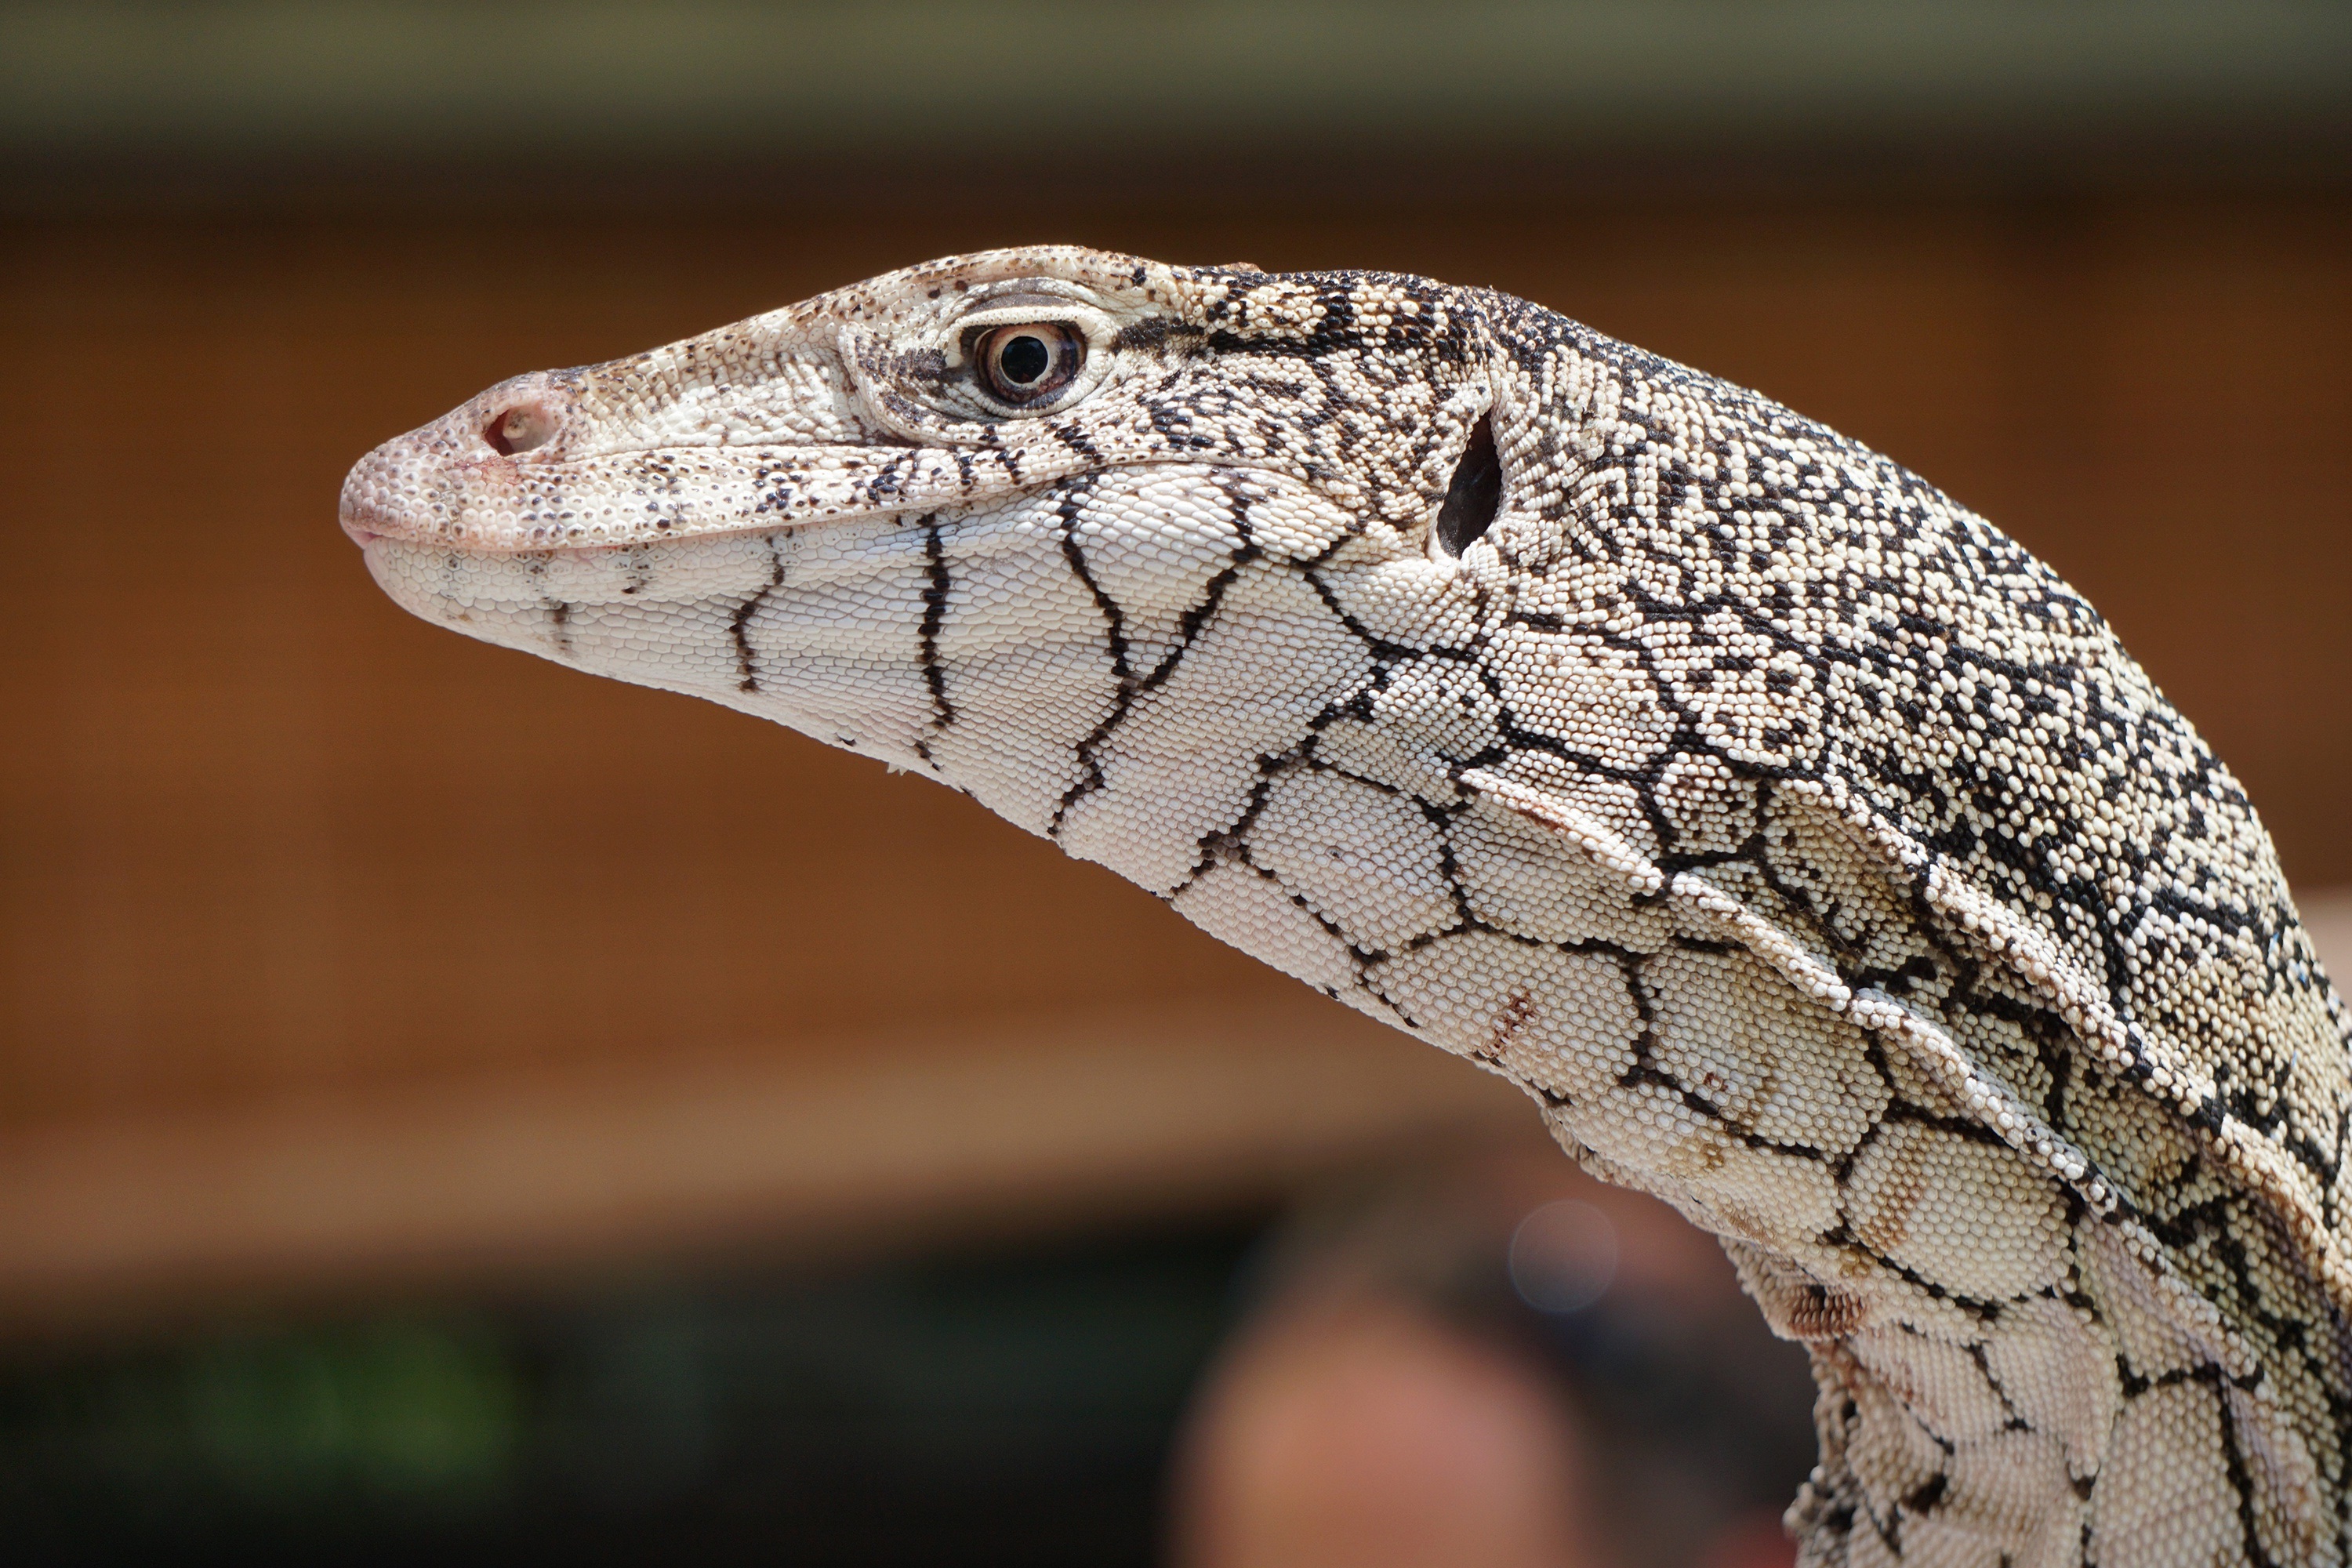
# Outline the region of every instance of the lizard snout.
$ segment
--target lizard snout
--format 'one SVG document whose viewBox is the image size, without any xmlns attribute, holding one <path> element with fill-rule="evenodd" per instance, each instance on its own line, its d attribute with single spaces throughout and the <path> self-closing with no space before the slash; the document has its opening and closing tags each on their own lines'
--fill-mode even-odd
<svg viewBox="0 0 2352 1568">
<path fill-rule="evenodd" d="M 527 510 L 523 469 L 552 456 L 568 424 L 575 395 L 563 376 L 533 372 L 499 383 L 437 419 L 379 447 L 356 464 L 344 483 L 339 510 L 342 528 L 363 546 L 377 537 L 485 543 L 485 537 L 508 531 L 509 513 Z"/>
</svg>

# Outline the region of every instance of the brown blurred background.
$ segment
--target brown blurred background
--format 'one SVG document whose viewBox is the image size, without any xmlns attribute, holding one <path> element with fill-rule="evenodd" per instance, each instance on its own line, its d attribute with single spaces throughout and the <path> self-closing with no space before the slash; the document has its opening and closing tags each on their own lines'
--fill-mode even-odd
<svg viewBox="0 0 2352 1568">
<path fill-rule="evenodd" d="M 2352 496 L 2351 22 L 2331 5 L 1539 6 L 293 5 L 178 6 L 0 5 L 0 485 L 14 598 L 0 658 L 13 739 L 0 759 L 0 1439 L 51 1501 L 0 1499 L 72 1557 L 125 1494 L 162 1500 L 140 1527 L 284 1543 L 349 1491 L 436 1542 L 530 1540 L 564 1510 L 516 1479 L 596 1322 L 656 1342 L 617 1467 L 691 1499 L 720 1419 L 677 1387 L 736 1375 L 718 1345 L 869 1330 L 872 1367 L 1003 1357 L 1020 1338 L 1100 1347 L 1069 1379 L 1097 1390 L 1151 1365 L 1118 1411 L 1130 1458 L 1073 1562 L 1149 1555 L 1159 1455 L 1267 1223 L 1373 1169 L 1468 1170 L 1540 1142 L 1515 1095 L 1222 949 L 1147 898 L 928 784 L 688 700 L 603 683 L 407 620 L 375 592 L 333 521 L 340 477 L 361 452 L 516 371 L 607 359 L 934 254 L 1042 238 L 1273 269 L 1374 266 L 1499 287 L 1769 394 L 1891 453 L 2021 539 L 2083 588 L 2248 786 L 2340 972 L 2352 959 Z M 871 1328 L 871 1300 L 947 1296 L 1056 1302 L 996 1326 Z M 1475 1182 L 1486 1227 L 1542 1199 L 1549 1176 Z M 832 1426 L 780 1393 L 758 1406 L 832 1433 L 888 1404 L 839 1393 Z M 829 1522 L 845 1562 L 889 1557 L 876 1524 Z M 1049 1402 L 1030 1414 L 1083 1450 L 1094 1428 Z M 743 1537 L 774 1548 L 790 1524 L 754 1510 Z M 983 1396 L 940 1429 L 996 1431 Z M 701 1409 L 692 1443 L 644 1413 Z M 1081 1485 L 1040 1459 L 1040 1497 Z"/>
</svg>

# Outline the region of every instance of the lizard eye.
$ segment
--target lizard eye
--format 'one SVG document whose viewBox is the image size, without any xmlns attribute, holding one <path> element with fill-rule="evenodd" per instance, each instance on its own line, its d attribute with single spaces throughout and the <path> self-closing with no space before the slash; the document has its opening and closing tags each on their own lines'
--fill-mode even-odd
<svg viewBox="0 0 2352 1568">
<path fill-rule="evenodd" d="M 1070 328 L 1055 323 L 1024 323 L 994 328 L 987 331 L 974 347 L 980 375 L 988 392 L 1003 403 L 1018 406 L 1044 402 L 1073 380 L 1085 360 L 1085 339 Z"/>
</svg>

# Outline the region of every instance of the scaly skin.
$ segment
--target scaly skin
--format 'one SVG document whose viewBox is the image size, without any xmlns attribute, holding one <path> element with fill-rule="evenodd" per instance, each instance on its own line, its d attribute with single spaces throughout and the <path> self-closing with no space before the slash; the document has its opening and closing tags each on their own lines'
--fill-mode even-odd
<svg viewBox="0 0 2352 1568">
<path fill-rule="evenodd" d="M 2013 542 L 1895 464 L 1772 404 L 1507 297 L 1401 276 L 1183 268 L 1060 247 L 945 259 L 612 364 L 510 380 L 358 465 L 341 514 L 385 591 L 426 619 L 616 678 L 704 696 L 942 782 L 1149 889 L 1205 929 L 1342 1000 L 1523 1085 L 1562 1144 L 1598 1174 L 1656 1194 L 1720 1237 L 1770 1323 L 1813 1355 L 1822 1463 L 1790 1513 L 1808 1563 L 2345 1564 L 2352 1378 L 2342 1159 L 2352 1116 L 2352 1037 L 2244 795 L 2076 594 Z M 986 388 L 987 329 L 1022 322 L 1084 345 L 1075 381 L 1024 407 Z M 1475 485 L 1486 431 L 1500 464 L 1499 501 Z"/>
</svg>

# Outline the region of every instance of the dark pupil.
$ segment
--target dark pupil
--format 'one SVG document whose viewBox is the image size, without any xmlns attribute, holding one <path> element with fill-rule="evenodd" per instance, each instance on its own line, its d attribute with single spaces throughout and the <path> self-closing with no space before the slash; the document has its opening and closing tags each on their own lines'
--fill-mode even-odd
<svg viewBox="0 0 2352 1568">
<path fill-rule="evenodd" d="M 1000 367 L 1004 378 L 1011 383 L 1024 384 L 1035 382 L 1046 373 L 1051 362 L 1050 349 L 1041 339 L 1033 335 L 1022 335 L 1013 339 L 1003 347 L 1000 358 Z"/>
</svg>

